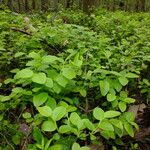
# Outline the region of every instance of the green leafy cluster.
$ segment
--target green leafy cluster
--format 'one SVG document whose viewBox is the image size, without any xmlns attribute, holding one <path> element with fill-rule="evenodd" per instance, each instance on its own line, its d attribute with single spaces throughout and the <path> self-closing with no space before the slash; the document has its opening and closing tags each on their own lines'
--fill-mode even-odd
<svg viewBox="0 0 150 150">
<path fill-rule="evenodd" d="M 118 12 L 114 13 L 102 11 L 98 11 L 90 16 L 80 13 L 75 16 L 76 12 L 64 12 L 57 16 L 53 22 L 50 21 L 51 15 L 43 18 L 39 15 L 33 15 L 28 23 L 23 20 L 25 16 L 8 12 L 1 12 L 0 17 L 2 21 L 0 24 L 0 35 L 1 40 L 0 45 L 1 78 L 2 78 L 0 88 L 1 92 L 0 99 L 0 136 L 3 142 L 0 148 L 5 149 L 16 148 L 20 145 L 25 147 L 30 150 L 40 149 L 45 150 L 55 150 L 67 149 L 78 150 L 91 149 L 81 141 L 92 143 L 99 143 L 101 139 L 116 141 L 112 145 L 122 144 L 121 137 L 128 135 L 134 137 L 135 130 L 138 130 L 138 126 L 135 122 L 135 116 L 127 110 L 130 105 L 136 102 L 136 95 L 139 91 L 146 102 L 150 96 L 148 74 L 147 70 L 150 58 L 149 51 L 150 38 L 149 19 L 149 14 L 129 14 L 122 12 Z M 68 19 L 67 22 L 63 23 L 64 16 Z M 71 13 L 75 13 L 72 18 Z M 12 127 L 16 124 L 16 128 Z"/>
</svg>

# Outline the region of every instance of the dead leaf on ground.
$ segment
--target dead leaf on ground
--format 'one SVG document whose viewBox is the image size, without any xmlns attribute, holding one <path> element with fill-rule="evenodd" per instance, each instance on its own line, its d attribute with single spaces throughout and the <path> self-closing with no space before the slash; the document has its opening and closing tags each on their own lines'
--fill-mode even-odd
<svg viewBox="0 0 150 150">
<path fill-rule="evenodd" d="M 143 102 L 142 104 L 134 105 L 130 106 L 128 110 L 128 112 L 133 112 L 137 118 L 138 112 L 143 112 L 143 111 L 146 107 L 146 106 Z"/>
<path fill-rule="evenodd" d="M 90 149 L 91 150 L 104 150 L 104 145 L 102 144 L 96 144 L 98 145 L 94 144 L 92 144 L 88 146 Z"/>
</svg>

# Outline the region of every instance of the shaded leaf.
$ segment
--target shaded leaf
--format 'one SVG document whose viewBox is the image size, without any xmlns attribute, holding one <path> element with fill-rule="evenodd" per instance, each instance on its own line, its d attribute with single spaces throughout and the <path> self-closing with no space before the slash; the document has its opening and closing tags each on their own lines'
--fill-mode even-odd
<svg viewBox="0 0 150 150">
<path fill-rule="evenodd" d="M 119 82 L 124 86 L 128 84 L 128 79 L 126 77 L 122 76 L 123 77 L 119 77 Z"/>
<path fill-rule="evenodd" d="M 110 119 L 110 123 L 116 127 L 122 130 L 123 130 L 123 125 L 121 121 L 117 119 Z"/>
<path fill-rule="evenodd" d="M 68 79 L 72 79 L 76 77 L 76 73 L 74 69 L 70 68 L 64 68 L 62 71 L 63 76 L 67 78 Z"/>
<path fill-rule="evenodd" d="M 66 86 L 68 82 L 68 81 L 64 76 L 60 74 L 60 75 L 57 76 L 55 80 L 57 83 L 63 87 L 67 87 Z"/>
<path fill-rule="evenodd" d="M 132 137 L 134 137 L 134 131 L 132 126 L 128 123 L 124 123 L 124 127 L 128 134 Z"/>
<path fill-rule="evenodd" d="M 125 77 L 130 78 L 138 78 L 139 76 L 133 73 L 127 73 L 126 75 L 125 73 Z"/>
<path fill-rule="evenodd" d="M 69 120 L 70 120 L 72 124 L 77 126 L 78 123 L 81 119 L 79 115 L 75 112 L 71 113 Z"/>
<path fill-rule="evenodd" d="M 123 101 L 130 104 L 130 103 L 134 103 L 135 101 L 135 99 L 131 98 L 124 98 Z"/>
<path fill-rule="evenodd" d="M 56 108 L 56 100 L 54 98 L 50 97 L 49 97 L 46 104 L 47 105 L 50 107 L 51 107 L 52 110 Z"/>
<path fill-rule="evenodd" d="M 57 121 L 64 117 L 64 116 L 66 113 L 66 108 L 62 106 L 58 106 L 60 107 L 57 107 L 53 110 L 52 117 L 55 121 Z"/>
<path fill-rule="evenodd" d="M 48 98 L 48 93 L 44 92 L 43 92 L 39 94 L 38 94 L 33 97 L 33 100 L 34 106 L 38 107 L 39 106 L 45 103 Z"/>
<path fill-rule="evenodd" d="M 24 69 L 22 70 L 21 70 L 18 72 L 17 73 L 15 76 L 16 79 L 23 78 L 31 78 L 33 75 L 33 71 L 29 69 Z"/>
<path fill-rule="evenodd" d="M 110 102 L 115 100 L 116 99 L 116 95 L 112 94 L 107 94 L 107 100 L 110 101 Z"/>
<path fill-rule="evenodd" d="M 97 126 L 100 128 L 104 130 L 114 131 L 114 129 L 112 125 L 112 124 L 107 121 L 103 121 Z"/>
<path fill-rule="evenodd" d="M 103 80 L 99 82 L 100 86 L 100 90 L 102 95 L 104 96 L 109 92 L 110 86 L 108 81 L 107 80 Z"/>
<path fill-rule="evenodd" d="M 78 143 L 74 143 L 72 146 L 72 150 L 80 150 L 80 145 Z"/>
<path fill-rule="evenodd" d="M 50 88 L 54 87 L 53 86 L 53 80 L 51 78 L 47 78 L 46 81 L 45 86 L 46 86 Z"/>
<path fill-rule="evenodd" d="M 104 113 L 104 118 L 111 118 L 119 116 L 121 113 L 117 111 L 108 111 Z"/>
<path fill-rule="evenodd" d="M 42 125 L 42 130 L 44 131 L 48 131 L 46 132 L 50 131 L 48 132 L 55 131 L 57 127 L 55 122 L 51 119 L 52 120 L 44 121 Z"/>
<path fill-rule="evenodd" d="M 119 105 L 119 109 L 123 112 L 125 111 L 127 107 L 126 105 L 127 104 L 123 102 L 119 102 L 118 107 Z"/>
<path fill-rule="evenodd" d="M 63 150 L 63 146 L 59 144 L 55 144 L 57 145 L 54 145 L 47 149 L 50 150 Z"/>
<path fill-rule="evenodd" d="M 94 118 L 98 120 L 102 120 L 104 117 L 104 111 L 100 108 L 96 107 L 93 111 L 93 114 Z"/>
<path fill-rule="evenodd" d="M 67 133 L 71 131 L 71 127 L 68 125 L 62 125 L 61 127 L 60 125 L 59 132 L 60 133 Z"/>
<path fill-rule="evenodd" d="M 86 127 L 87 128 L 92 131 L 96 128 L 95 127 L 93 123 L 88 119 L 83 119 L 84 123 Z"/>
<path fill-rule="evenodd" d="M 42 58 L 42 62 L 48 64 L 54 63 L 56 61 L 62 60 L 61 59 L 55 56 L 51 55 L 46 55 L 48 56 L 43 56 Z"/>
<path fill-rule="evenodd" d="M 48 106 L 44 106 L 42 107 L 37 107 L 37 108 L 39 112 L 42 116 L 50 117 L 52 114 L 52 109 Z"/>
<path fill-rule="evenodd" d="M 38 74 L 34 74 L 32 78 L 32 81 L 39 84 L 44 84 L 46 81 L 46 74 L 44 73 L 36 73 Z"/>
</svg>

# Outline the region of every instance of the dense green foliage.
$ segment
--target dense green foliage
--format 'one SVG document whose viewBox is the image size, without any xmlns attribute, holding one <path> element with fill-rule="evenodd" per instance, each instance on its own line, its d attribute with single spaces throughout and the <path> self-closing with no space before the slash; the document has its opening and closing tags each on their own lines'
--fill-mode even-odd
<svg viewBox="0 0 150 150">
<path fill-rule="evenodd" d="M 0 6 L 1 4 L 9 7 L 12 11 L 19 12 L 26 12 L 41 11 L 39 10 L 45 11 L 49 10 L 56 11 L 61 8 L 60 7 L 60 6 L 66 9 L 74 7 L 74 6 L 79 8 L 85 11 L 85 12 L 89 12 L 91 8 L 96 7 L 96 8 L 101 7 L 112 11 L 117 10 L 133 11 L 136 12 L 149 12 L 150 10 L 150 1 L 148 0 L 1 0 L 0 2 Z"/>
<path fill-rule="evenodd" d="M 130 104 L 143 102 L 148 104 L 148 100 L 150 97 L 150 85 L 149 80 L 150 72 L 148 72 L 150 57 L 150 14 L 142 14 L 138 13 L 130 14 L 123 12 L 117 12 L 97 11 L 89 16 L 81 12 L 69 11 L 64 11 L 58 14 L 36 14 L 28 17 L 7 11 L 0 11 L 0 69 L 1 73 L 0 96 L 0 149 L 16 149 L 20 147 L 31 150 L 39 149 L 46 150 L 70 150 L 89 149 L 86 145 L 94 144 L 98 144 L 105 141 L 115 149 L 119 144 L 123 147 L 122 137 L 127 135 L 134 137 L 135 130 L 138 130 L 138 125 L 134 122 L 135 116 L 127 110 Z"/>
</svg>

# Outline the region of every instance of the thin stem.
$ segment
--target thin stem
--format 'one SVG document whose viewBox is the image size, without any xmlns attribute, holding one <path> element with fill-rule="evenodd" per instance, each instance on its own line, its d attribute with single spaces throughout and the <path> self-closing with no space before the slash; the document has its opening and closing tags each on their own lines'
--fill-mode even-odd
<svg viewBox="0 0 150 150">
<path fill-rule="evenodd" d="M 16 149 L 9 143 L 9 142 L 5 136 L 5 134 L 4 136 L 1 132 L 0 135 L 2 135 L 6 141 L 7 144 L 14 150 Z"/>
<path fill-rule="evenodd" d="M 88 99 L 86 95 L 85 102 L 85 113 L 88 114 L 89 104 L 88 103 Z M 87 66 L 86 64 L 84 71 L 84 72 L 86 76 L 87 70 Z M 88 53 L 86 53 L 86 57 L 85 60 L 87 63 L 88 59 Z M 85 84 L 87 79 L 85 79 L 84 84 Z M 87 91 L 87 88 L 86 89 Z"/>
</svg>

